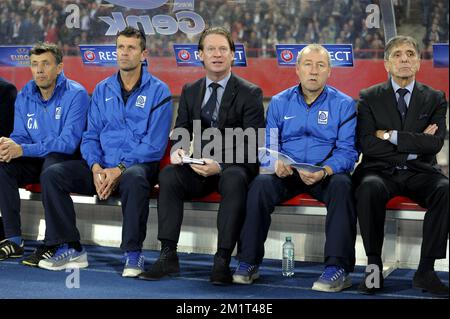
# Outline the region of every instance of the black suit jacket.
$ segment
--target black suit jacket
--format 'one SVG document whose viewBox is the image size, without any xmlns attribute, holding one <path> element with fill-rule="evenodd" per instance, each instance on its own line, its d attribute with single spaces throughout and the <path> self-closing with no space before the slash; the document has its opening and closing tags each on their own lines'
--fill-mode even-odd
<svg viewBox="0 0 450 319">
<path fill-rule="evenodd" d="M 397 108 L 397 103 L 390 79 L 387 82 L 373 86 L 360 92 L 360 98 L 358 102 L 358 110 L 357 133 L 358 143 L 363 155 L 362 161 L 358 166 L 355 172 L 356 176 L 364 169 L 393 171 L 392 168 L 399 165 L 406 165 L 409 169 L 419 172 L 440 172 L 436 159 L 436 155 L 442 148 L 446 133 L 446 119 L 447 103 L 444 92 L 435 90 L 416 81 L 410 101 L 404 125 L 402 128 L 401 116 Z M 398 130 L 398 146 L 375 137 L 375 130 Z M 435 135 L 422 134 L 426 127 L 431 124 L 438 124 L 438 129 Z M 418 154 L 418 159 L 407 161 L 408 154 Z"/>
<path fill-rule="evenodd" d="M 224 137 L 226 128 L 241 128 L 244 130 L 248 128 L 253 128 L 257 132 L 258 128 L 265 128 L 263 99 L 262 90 L 257 86 L 237 76 L 232 73 L 230 78 L 226 85 L 219 109 L 218 124 L 218 128 Z M 190 135 L 190 140 L 192 140 L 192 134 L 194 130 L 193 121 L 196 120 L 201 124 L 201 107 L 204 97 L 206 89 L 206 77 L 195 82 L 187 84 L 183 87 L 180 99 L 175 129 L 180 128 L 186 129 Z M 222 143 L 222 157 L 223 169 L 235 164 L 242 165 L 248 168 L 252 174 L 257 174 L 258 170 L 258 163 L 248 163 L 248 141 L 245 140 L 244 145 L 240 144 L 238 145 L 236 140 L 233 141 L 232 149 L 225 149 L 225 142 L 223 138 Z M 236 159 L 236 151 L 239 146 L 246 150 L 243 163 L 239 163 Z M 226 152 L 230 152 L 232 150 L 234 155 L 232 163 L 226 163 L 225 158 Z M 176 144 L 181 140 L 181 136 L 172 136 Z M 203 141 L 201 145 L 201 151 L 209 141 Z M 257 151 L 256 145 L 252 145 L 252 151 Z M 194 147 L 198 147 L 195 142 L 194 140 Z M 193 138 L 197 140 L 198 136 Z M 205 128 L 201 128 L 203 132 Z"/>
<path fill-rule="evenodd" d="M 16 87 L 12 84 L 0 78 L 0 137 L 4 136 L 8 137 L 13 130 L 14 122 L 14 103 L 16 98 L 17 92 Z"/>
</svg>

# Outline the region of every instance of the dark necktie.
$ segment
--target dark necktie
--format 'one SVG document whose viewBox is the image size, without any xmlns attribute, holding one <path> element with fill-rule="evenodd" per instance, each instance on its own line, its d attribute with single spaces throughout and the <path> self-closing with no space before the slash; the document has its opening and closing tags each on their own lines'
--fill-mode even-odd
<svg viewBox="0 0 450 319">
<path fill-rule="evenodd" d="M 400 113 L 401 114 L 402 122 L 403 123 L 405 119 L 407 111 L 407 105 L 405 101 L 404 96 L 409 92 L 407 89 L 401 88 L 397 90 L 397 92 L 399 95 L 398 101 L 397 102 L 397 106 Z"/>
<path fill-rule="evenodd" d="M 222 86 L 221 85 L 213 82 L 208 86 L 212 88 L 212 92 L 207 102 L 203 107 L 201 111 L 201 118 L 204 125 L 204 126 L 211 127 L 216 127 L 217 118 L 214 118 L 214 113 L 216 108 L 217 102 L 217 89 Z"/>
</svg>

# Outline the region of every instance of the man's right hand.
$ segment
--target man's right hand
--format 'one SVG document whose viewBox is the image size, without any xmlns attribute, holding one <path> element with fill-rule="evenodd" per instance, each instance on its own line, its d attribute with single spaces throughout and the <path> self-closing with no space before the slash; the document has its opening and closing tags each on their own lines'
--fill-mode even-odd
<svg viewBox="0 0 450 319">
<path fill-rule="evenodd" d="M 282 161 L 278 160 L 275 163 L 275 173 L 278 177 L 283 178 L 284 178 L 293 174 L 293 171 L 291 167 L 284 164 Z"/>
<path fill-rule="evenodd" d="M 101 200 L 100 195 L 100 191 L 102 188 L 103 182 L 105 181 L 106 177 L 104 173 L 102 172 L 103 168 L 97 163 L 96 163 L 92 166 L 93 180 L 96 190 L 97 194 Z"/>
<path fill-rule="evenodd" d="M 185 153 L 183 149 L 177 149 L 177 150 L 172 153 L 171 152 L 170 160 L 171 164 L 177 165 L 181 165 L 183 164 L 182 159 L 183 156 L 185 156 Z"/>
<path fill-rule="evenodd" d="M 22 146 L 13 141 L 11 138 L 4 137 L 0 137 L 0 161 L 9 163 L 12 160 L 23 156 L 23 150 Z"/>
<path fill-rule="evenodd" d="M 425 134 L 431 135 L 435 135 L 436 131 L 437 133 L 438 127 L 436 124 L 431 124 L 422 132 Z"/>
</svg>

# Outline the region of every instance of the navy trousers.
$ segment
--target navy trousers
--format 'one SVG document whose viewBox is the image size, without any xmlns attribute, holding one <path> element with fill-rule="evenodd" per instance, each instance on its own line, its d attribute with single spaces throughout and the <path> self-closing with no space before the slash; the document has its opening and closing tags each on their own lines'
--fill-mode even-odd
<svg viewBox="0 0 450 319">
<path fill-rule="evenodd" d="M 264 243 L 267 237 L 271 221 L 271 215 L 276 205 L 300 193 L 307 192 L 317 199 L 325 203 L 327 210 L 325 233 L 326 238 L 324 251 L 325 265 L 337 265 L 342 267 L 348 272 L 354 271 L 355 261 L 356 215 L 351 178 L 346 174 L 335 174 L 329 177 L 325 181 L 309 186 L 303 183 L 295 170 L 293 175 L 285 178 L 280 178 L 275 175 L 260 175 L 256 177 L 250 186 L 247 198 L 246 217 L 240 236 L 240 250 L 238 254 L 238 260 L 253 264 L 260 264 L 264 256 Z"/>
<path fill-rule="evenodd" d="M 10 163 L 0 162 L 0 210 L 2 215 L 5 237 L 8 238 L 16 236 L 21 236 L 20 203 L 19 187 L 28 184 L 39 183 L 41 175 L 54 164 L 73 158 L 73 155 L 69 155 L 57 153 L 52 153 L 43 158 L 38 158 L 22 157 L 11 161 Z"/>
<path fill-rule="evenodd" d="M 41 177 L 43 203 L 45 210 L 46 227 L 45 240 L 46 245 L 56 245 L 80 240 L 80 235 L 76 225 L 76 215 L 70 193 L 76 193 L 86 195 L 95 195 L 96 191 L 91 170 L 83 159 L 78 161 L 69 161 L 54 165 L 43 173 Z M 120 178 L 118 189 L 121 198 L 123 219 L 121 249 L 125 251 L 141 250 L 146 236 L 148 215 L 149 215 L 149 198 L 150 190 L 156 183 L 159 166 L 158 162 L 137 164 L 128 168 Z"/>
</svg>

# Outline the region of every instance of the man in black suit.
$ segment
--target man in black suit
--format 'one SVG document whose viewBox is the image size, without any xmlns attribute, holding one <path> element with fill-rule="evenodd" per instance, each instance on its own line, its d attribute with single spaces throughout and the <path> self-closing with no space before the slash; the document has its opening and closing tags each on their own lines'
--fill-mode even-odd
<svg viewBox="0 0 450 319">
<path fill-rule="evenodd" d="M 17 90 L 15 86 L 1 78 L 0 79 L 0 137 L 9 137 L 9 136 L 13 129 L 14 117 L 14 104 L 17 94 Z M 0 216 L 0 240 L 4 240 L 4 232 L 2 220 Z"/>
<path fill-rule="evenodd" d="M 411 198 L 427 209 L 423 225 L 423 238 L 419 265 L 413 279 L 413 286 L 439 296 L 448 296 L 448 287 L 441 282 L 434 271 L 435 260 L 445 258 L 449 230 L 448 207 L 448 178 L 441 173 L 436 161 L 436 155 L 441 149 L 445 140 L 447 102 L 444 94 L 416 81 L 414 76 L 420 67 L 420 60 L 418 44 L 412 37 L 396 36 L 386 44 L 384 56 L 385 67 L 390 76 L 388 81 L 361 91 L 358 106 L 358 121 L 357 128 L 358 142 L 363 154 L 362 160 L 355 172 L 357 214 L 359 219 L 360 229 L 369 265 L 375 265 L 382 271 L 381 256 L 384 234 L 385 207 L 389 199 L 397 195 L 404 195 Z M 366 276 L 358 288 L 359 292 L 367 294 L 375 293 L 383 288 L 383 276 L 376 278 L 366 270 Z"/>
<path fill-rule="evenodd" d="M 15 86 L 1 78 L 0 79 L 0 137 L 9 137 L 9 136 L 13 129 L 14 117 L 14 104 L 17 94 L 17 90 Z"/>
<path fill-rule="evenodd" d="M 219 26 L 205 30 L 201 35 L 198 43 L 199 55 L 206 71 L 206 77 L 184 86 L 181 95 L 175 129 L 171 137 L 176 142 L 171 151 L 171 164 L 161 171 L 159 178 L 160 182 L 160 190 L 158 202 L 158 238 L 162 244 L 160 257 L 147 272 L 141 274 L 140 279 L 157 280 L 164 276 L 179 272 L 179 263 L 176 251 L 183 217 L 183 200 L 204 196 L 216 190 L 221 194 L 222 198 L 218 214 L 218 247 L 210 280 L 214 284 L 228 284 L 232 282 L 232 276 L 229 266 L 231 255 L 238 239 L 244 218 L 248 186 L 258 171 L 256 148 L 256 141 L 250 142 L 251 138 L 232 140 L 231 146 L 225 142 L 225 132 L 231 129 L 256 130 L 264 127 L 264 112 L 261 89 L 230 72 L 234 58 L 235 48 L 230 32 Z M 183 164 L 183 157 L 189 154 L 189 145 L 194 133 L 194 157 L 201 157 L 205 164 Z M 211 145 L 220 145 L 211 150 Z M 202 139 L 200 145 L 195 141 Z"/>
</svg>

